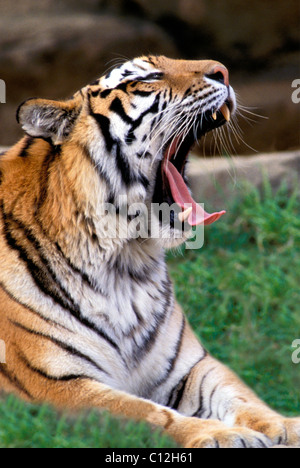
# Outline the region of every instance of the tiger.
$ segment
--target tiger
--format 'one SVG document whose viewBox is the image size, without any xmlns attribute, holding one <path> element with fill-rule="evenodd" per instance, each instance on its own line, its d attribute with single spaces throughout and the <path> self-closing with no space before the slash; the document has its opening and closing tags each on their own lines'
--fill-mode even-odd
<svg viewBox="0 0 300 468">
<path fill-rule="evenodd" d="M 184 60 L 150 55 L 123 62 L 64 101 L 35 98 L 28 99 L 17 109 L 17 120 L 26 135 L 0 157 L 0 339 L 5 345 L 5 363 L 0 363 L 0 387 L 5 392 L 12 392 L 29 402 L 46 403 L 71 412 L 91 408 L 138 421 L 144 421 L 166 433 L 181 446 L 188 448 L 268 448 L 275 445 L 300 446 L 300 418 L 286 418 L 270 408 L 224 364 L 211 356 L 196 336 L 176 300 L 166 264 L 166 250 L 184 244 L 193 234 L 194 226 L 204 226 L 217 221 L 225 212 L 208 213 L 192 197 L 186 172 L 187 159 L 193 145 L 209 132 L 230 124 L 237 108 L 235 93 L 229 82 L 229 71 L 221 62 L 210 60 Z M 141 218 L 138 207 L 150 208 L 152 204 L 176 205 L 169 218 L 157 214 L 158 236 L 146 235 L 134 229 L 132 223 Z M 145 209 L 145 220 L 151 214 Z"/>
</svg>

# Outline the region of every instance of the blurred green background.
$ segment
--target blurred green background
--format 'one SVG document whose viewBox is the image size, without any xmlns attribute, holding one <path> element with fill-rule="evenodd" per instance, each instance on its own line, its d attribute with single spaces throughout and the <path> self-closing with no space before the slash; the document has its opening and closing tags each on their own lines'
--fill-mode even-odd
<svg viewBox="0 0 300 468">
<path fill-rule="evenodd" d="M 201 250 L 172 253 L 168 254 L 168 263 L 178 298 L 195 330 L 212 353 L 232 368 L 271 406 L 287 415 L 300 415 L 300 367 L 291 361 L 293 339 L 300 338 L 300 256 L 299 147 L 300 104 L 292 103 L 292 82 L 300 77 L 299 57 L 300 13 L 300 0 L 225 0 L 39 0 L 0 0 L 0 78 L 5 80 L 7 88 L 7 104 L 0 104 L 0 146 L 12 145 L 22 134 L 15 120 L 15 111 L 19 103 L 30 97 L 65 98 L 119 62 L 143 54 L 163 54 L 175 58 L 197 59 L 210 58 L 223 62 L 230 70 L 231 82 L 242 104 L 268 119 L 254 118 L 255 122 L 240 121 L 246 143 L 260 152 L 274 152 L 296 150 L 293 165 L 284 164 L 289 171 L 288 185 L 276 165 L 272 185 L 262 175 L 256 185 L 245 185 L 240 178 L 235 182 L 234 197 L 231 201 L 222 192 L 222 184 L 211 186 L 220 199 L 226 200 L 228 216 L 206 229 L 205 244 Z M 100 416 L 93 411 L 76 416 L 67 415 L 45 406 L 27 405 L 11 396 L 0 399 L 0 447 L 171 447 L 175 445 L 158 431 L 151 431 L 147 425 L 117 420 L 106 414 Z M 247 145 L 236 146 L 237 154 L 248 154 L 252 152 Z M 209 204 L 210 197 L 205 199 L 207 211 L 216 209 Z M 205 154 L 210 155 L 211 144 L 207 139 Z"/>
</svg>

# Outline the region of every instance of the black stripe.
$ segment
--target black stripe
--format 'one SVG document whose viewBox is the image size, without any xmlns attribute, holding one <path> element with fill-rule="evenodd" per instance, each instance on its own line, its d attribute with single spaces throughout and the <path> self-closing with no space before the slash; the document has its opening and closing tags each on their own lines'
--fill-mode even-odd
<svg viewBox="0 0 300 468">
<path fill-rule="evenodd" d="M 105 297 L 108 297 L 108 294 L 101 288 L 91 280 L 87 274 L 82 270 L 74 265 L 70 259 L 65 254 L 62 250 L 58 242 L 55 242 L 55 245 L 60 254 L 61 255 L 68 266 L 72 271 L 80 276 L 84 284 L 85 282 L 89 288 Z"/>
<path fill-rule="evenodd" d="M 117 167 L 121 173 L 122 179 L 125 185 L 129 186 L 135 183 L 139 183 L 143 185 L 146 190 L 149 185 L 149 181 L 142 173 L 136 174 L 131 167 L 128 160 L 127 156 L 122 153 L 121 148 L 121 142 L 116 143 L 116 157 Z"/>
<path fill-rule="evenodd" d="M 118 256 L 109 260 L 108 261 L 107 266 L 110 273 L 116 274 L 120 277 L 128 276 L 132 280 L 136 282 L 139 286 L 142 283 L 146 283 L 151 280 L 151 272 L 154 269 L 159 267 L 158 263 L 155 259 L 148 255 L 148 261 L 143 265 L 142 265 L 138 271 L 134 269 L 129 265 L 125 265 L 121 258 Z M 155 283 L 155 289 L 157 292 L 157 283 Z"/>
<path fill-rule="evenodd" d="M 104 99 L 114 90 L 112 89 L 106 89 L 103 91 L 101 91 L 100 96 L 100 97 Z"/>
<path fill-rule="evenodd" d="M 203 398 L 204 400 L 203 394 L 205 381 L 210 373 L 216 369 L 215 367 L 213 368 L 211 368 L 203 377 L 201 383 L 199 392 L 200 392 L 199 400 L 199 404 L 198 408 L 194 414 L 191 416 L 201 418 L 203 415 L 206 409 L 207 408 L 203 408 Z"/>
<path fill-rule="evenodd" d="M 95 161 L 93 157 L 91 155 L 88 149 L 85 145 L 81 144 L 79 144 L 80 147 L 86 159 L 91 163 L 93 167 L 97 172 L 102 181 L 107 185 L 108 190 L 112 189 L 111 188 L 110 178 L 106 171 L 101 165 L 101 161 Z M 115 144 L 115 141 L 112 143 Z"/>
<path fill-rule="evenodd" d="M 10 214 L 5 213 L 4 208 L 2 203 L 1 209 L 2 209 L 4 229 L 4 234 L 8 245 L 12 249 L 18 252 L 20 259 L 26 263 L 27 268 L 39 289 L 44 293 L 51 296 L 55 301 L 65 308 L 69 308 L 71 304 L 74 306 L 74 302 L 67 291 L 65 291 L 51 267 L 47 258 L 42 253 L 42 249 L 39 242 L 32 233 L 23 223 L 16 219 Z M 21 245 L 13 235 L 13 230 L 17 230 L 20 234 L 22 231 L 23 237 L 36 252 L 38 256 L 38 261 L 32 259 L 28 254 L 26 248 Z"/>
<path fill-rule="evenodd" d="M 209 402 L 208 406 L 209 408 L 209 412 L 206 416 L 205 418 L 208 419 L 210 419 L 212 415 L 212 400 L 214 395 L 216 391 L 219 386 L 219 384 L 217 384 L 213 389 L 211 393 L 209 398 Z"/>
<path fill-rule="evenodd" d="M 106 80 L 109 79 L 113 71 L 119 67 L 115 68 L 114 68 L 107 73 L 104 77 Z"/>
<path fill-rule="evenodd" d="M 189 371 L 179 382 L 171 391 L 169 397 L 167 404 L 167 406 L 172 408 L 177 410 L 183 398 L 186 386 L 187 383 L 190 375 L 194 368 L 207 356 L 207 353 L 204 349 L 204 355 L 191 367 Z"/>
<path fill-rule="evenodd" d="M 152 94 L 153 94 L 153 91 L 146 91 L 140 90 L 136 90 L 132 92 L 132 94 L 142 97 L 147 97 Z"/>
<path fill-rule="evenodd" d="M 127 115 L 119 98 L 114 99 L 111 104 L 110 109 L 122 118 L 122 120 L 131 125 L 129 130 L 125 139 L 127 144 L 130 144 L 137 139 L 135 138 L 134 132 L 141 124 L 145 116 L 150 113 L 154 113 L 158 112 L 159 108 L 160 93 L 158 93 L 153 103 L 150 108 L 143 112 L 137 120 L 133 120 Z M 117 143 L 111 134 L 110 129 L 110 119 L 102 115 L 103 114 L 94 113 L 91 106 L 91 104 L 89 101 L 89 107 L 90 115 L 96 120 L 105 140 L 107 151 L 111 152 L 113 146 Z"/>
<path fill-rule="evenodd" d="M 30 329 L 23 325 L 15 321 L 9 320 L 13 325 L 21 329 L 26 332 L 52 342 L 54 344 L 70 354 L 77 357 L 91 364 L 98 370 L 108 375 L 110 374 L 106 371 L 93 360 L 88 356 L 82 353 L 75 348 L 53 337 L 34 330 Z"/>
<path fill-rule="evenodd" d="M 126 137 L 126 142 L 127 140 L 128 144 L 132 143 L 136 138 L 134 134 L 135 130 L 140 126 L 145 116 L 149 114 L 150 113 L 157 113 L 159 109 L 160 93 L 158 93 L 153 103 L 150 107 L 150 108 L 145 111 L 141 114 L 139 118 L 134 121 L 133 122 L 129 131 Z"/>
<path fill-rule="evenodd" d="M 122 77 L 124 78 L 128 78 L 126 77 L 133 75 L 134 73 L 133 71 L 126 70 L 122 73 Z"/>
<path fill-rule="evenodd" d="M 9 371 L 8 366 L 5 364 L 0 364 L 0 374 L 9 381 L 9 383 L 29 398 L 29 399 L 33 399 L 32 395 L 30 394 L 24 386 L 22 382 L 14 375 L 14 373 Z"/>
<path fill-rule="evenodd" d="M 154 117 L 152 120 L 149 134 L 151 135 L 155 127 L 156 128 L 157 128 L 159 124 L 160 124 L 164 114 L 164 110 L 167 106 L 167 102 L 165 101 L 162 106 L 161 110 L 158 115 L 159 116 Z"/>
<path fill-rule="evenodd" d="M 144 340 L 143 344 L 137 347 L 134 351 L 133 355 L 133 359 L 136 364 L 140 364 L 143 357 L 151 351 L 155 344 L 160 331 L 161 326 L 163 325 L 169 316 L 168 311 L 170 310 L 172 294 L 169 283 L 162 282 L 165 287 L 164 291 L 159 290 L 161 297 L 165 297 L 165 303 L 162 309 L 163 310 L 156 314 L 154 310 L 151 316 L 155 324 L 154 327 L 150 330 Z"/>
<path fill-rule="evenodd" d="M 120 144 L 116 144 L 116 158 L 117 166 L 121 174 L 122 178 L 122 179 L 126 186 L 130 185 L 136 181 L 136 177 L 132 174 L 132 171 L 128 161 L 127 157 L 123 155 L 122 150 L 121 152 Z"/>
<path fill-rule="evenodd" d="M 98 96 L 99 95 L 101 90 L 99 89 L 92 91 L 91 92 L 92 97 L 94 97 L 94 98 Z"/>
<path fill-rule="evenodd" d="M 116 148 L 115 151 L 117 166 L 122 176 L 123 181 L 127 187 L 133 183 L 140 183 L 147 189 L 149 185 L 149 180 L 142 174 L 135 174 L 131 167 L 127 158 L 122 152 L 121 147 L 121 142 L 113 138 L 110 132 L 110 119 L 100 114 L 97 114 L 93 112 L 90 104 L 90 112 L 97 122 L 105 139 L 107 151 L 111 152 L 114 146 Z M 131 128 L 128 133 L 125 139 L 128 144 L 132 143 L 135 137 L 133 132 L 141 123 L 145 115 L 158 109 L 158 104 L 156 101 L 148 111 L 144 112 L 135 122 L 125 113 L 122 103 L 119 98 L 115 98 L 111 105 L 111 110 L 118 114 L 124 121 L 131 124 Z M 100 172 L 103 177 L 103 172 L 100 168 L 97 161 L 96 167 Z M 104 176 L 107 183 L 109 183 L 108 177 Z"/>
<path fill-rule="evenodd" d="M 14 296 L 7 290 L 2 282 L 0 282 L 0 286 L 10 299 L 18 304 L 29 312 L 35 315 L 47 323 L 51 324 L 55 326 L 59 326 L 62 329 L 64 329 L 70 332 L 68 328 L 61 324 L 44 316 L 39 312 L 33 309 L 29 306 L 26 304 L 22 302 Z"/>
<path fill-rule="evenodd" d="M 257 438 L 255 438 L 255 439 L 260 447 L 265 448 L 269 448 L 269 446 L 268 446 L 261 440 Z M 282 445 L 278 443 L 277 443 L 277 445 Z M 282 444 L 285 445 L 286 445 L 286 443 Z"/>
<path fill-rule="evenodd" d="M 29 150 L 32 145 L 34 141 L 34 138 L 30 136 L 26 136 L 28 137 L 25 137 L 25 142 L 24 147 L 23 147 L 21 152 L 19 153 L 19 157 L 26 158 L 28 155 Z"/>
<path fill-rule="evenodd" d="M 87 376 L 82 374 L 66 374 L 61 376 L 57 376 L 51 375 L 40 369 L 32 365 L 31 364 L 21 352 L 19 352 L 18 355 L 19 358 L 28 369 L 33 372 L 38 374 L 43 377 L 49 380 L 59 382 L 64 382 L 73 380 L 86 379 L 86 378 L 90 380 L 91 379 Z"/>
<path fill-rule="evenodd" d="M 50 243 L 54 245 L 67 264 L 75 273 L 80 275 L 83 282 L 85 283 L 91 288 L 97 292 L 99 292 L 103 295 L 105 295 L 104 291 L 97 285 L 92 282 L 86 273 L 81 270 L 74 265 L 71 261 L 65 254 L 57 242 L 53 243 L 52 239 L 50 239 L 47 232 L 44 228 L 40 219 L 35 212 L 35 217 L 41 231 L 43 235 L 47 238 Z M 73 197 L 73 202 L 76 209 L 75 213 L 75 217 L 80 215 L 83 221 L 83 226 L 87 227 L 86 228 L 86 234 L 90 237 L 92 241 L 96 242 L 99 250 L 103 250 L 101 246 L 98 238 L 96 234 L 96 229 L 94 224 L 91 218 L 86 217 L 83 212 L 80 212 L 80 210 L 77 206 L 77 200 L 74 194 L 71 189 L 71 193 Z M 83 154 L 88 160 L 92 165 L 95 169 L 96 164 L 93 160 L 87 148 L 79 143 L 81 149 Z M 109 185 L 108 177 L 105 173 L 101 172 L 101 168 L 97 164 L 97 171 L 99 176 Z M 41 205 L 41 202 L 38 203 Z M 40 244 L 39 247 L 40 250 Z"/>
<path fill-rule="evenodd" d="M 130 81 L 126 81 L 126 82 L 121 83 L 114 88 L 115 90 L 119 90 L 127 94 L 128 94 L 127 88 L 130 83 Z"/>
<path fill-rule="evenodd" d="M 114 112 L 121 117 L 121 119 L 125 122 L 129 124 L 131 124 L 134 122 L 126 113 L 124 109 L 123 105 L 121 101 L 117 96 L 112 102 L 110 106 L 110 110 Z"/>
<path fill-rule="evenodd" d="M 185 376 L 184 376 L 176 386 L 172 389 L 167 403 L 166 406 L 171 408 L 175 410 L 177 410 L 180 404 L 184 394 L 186 386 L 190 373 L 190 372 Z"/>
<path fill-rule="evenodd" d="M 74 301 L 70 295 L 59 282 L 48 261 L 42 254 L 38 241 L 34 239 L 29 230 L 18 221 L 13 219 L 12 216 L 6 214 L 2 202 L 0 205 L 2 212 L 5 239 L 9 247 L 17 252 L 20 258 L 26 265 L 27 269 L 38 288 L 46 295 L 52 298 L 52 300 L 66 310 L 83 325 L 92 330 L 109 343 L 113 347 L 119 351 L 119 347 L 104 331 L 100 329 L 92 322 L 81 314 L 80 307 Z M 9 222 L 12 221 L 18 224 L 18 230 L 23 230 L 23 234 L 25 238 L 38 252 L 41 265 L 39 265 L 28 256 L 26 249 L 17 242 L 12 233 Z"/>
<path fill-rule="evenodd" d="M 167 380 L 167 379 L 174 368 L 177 360 L 180 354 L 185 329 L 186 323 L 185 317 L 183 315 L 183 318 L 179 336 L 177 342 L 174 355 L 169 362 L 169 369 L 164 381 Z"/>
<path fill-rule="evenodd" d="M 185 92 L 182 100 L 184 100 L 191 92 L 192 88 L 190 86 Z"/>
<path fill-rule="evenodd" d="M 173 410 L 177 410 L 183 398 L 186 387 L 186 385 L 188 381 L 188 376 L 186 376 L 183 380 L 182 378 L 181 384 L 179 388 L 177 388 L 177 396 L 172 406 Z"/>
<path fill-rule="evenodd" d="M 112 149 L 115 142 L 110 132 L 110 119 L 105 116 L 101 114 L 95 113 L 91 110 L 90 112 L 92 117 L 95 119 L 100 129 L 105 141 L 107 152 L 111 152 Z"/>
<path fill-rule="evenodd" d="M 180 351 L 182 346 L 182 342 L 184 334 L 185 327 L 186 323 L 185 318 L 183 315 L 182 324 L 180 330 L 179 337 L 178 337 L 173 356 L 169 360 L 167 368 L 167 370 L 162 378 L 161 378 L 156 382 L 154 386 L 158 386 L 161 385 L 166 382 L 172 372 L 174 368 L 179 355 L 180 355 Z"/>
<path fill-rule="evenodd" d="M 142 184 L 145 189 L 147 189 L 148 188 L 150 183 L 148 179 L 144 175 L 140 173 L 138 177 L 138 178 L 137 182 Z"/>
<path fill-rule="evenodd" d="M 115 194 L 111 191 L 108 196 L 106 203 L 111 205 L 115 205 L 116 204 L 115 198 Z M 120 213 L 119 212 L 119 208 L 116 206 L 115 206 L 116 210 L 116 214 Z"/>
<path fill-rule="evenodd" d="M 39 211 L 45 202 L 47 198 L 49 185 L 49 179 L 51 166 L 56 157 L 56 156 L 60 154 L 60 147 L 55 147 L 51 144 L 49 144 L 49 148 L 48 152 L 45 157 L 41 168 L 40 179 L 40 189 L 39 198 L 37 203 L 37 207 L 34 215 L 38 215 Z"/>
<path fill-rule="evenodd" d="M 161 327 L 165 321 L 167 314 L 164 313 L 160 315 L 153 318 L 156 323 L 155 326 L 148 333 L 144 340 L 143 344 L 134 349 L 133 356 L 132 355 L 133 361 L 131 364 L 133 367 L 141 364 L 141 362 L 145 355 L 149 353 L 154 346 Z"/>
</svg>

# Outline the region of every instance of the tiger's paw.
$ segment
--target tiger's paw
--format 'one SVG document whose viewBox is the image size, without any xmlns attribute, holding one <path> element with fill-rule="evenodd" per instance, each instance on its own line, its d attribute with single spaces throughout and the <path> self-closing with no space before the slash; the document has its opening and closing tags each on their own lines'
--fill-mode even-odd
<svg viewBox="0 0 300 468">
<path fill-rule="evenodd" d="M 300 448 L 300 418 L 287 418 L 282 421 L 284 422 L 283 423 L 285 428 L 285 440 L 284 440 L 277 445 L 283 444 L 292 447 L 296 447 Z"/>
<path fill-rule="evenodd" d="M 272 445 L 280 446 L 281 445 L 291 447 L 300 447 L 300 419 L 291 419 L 281 417 L 259 422 L 255 425 L 254 429 L 264 434 L 272 441 Z"/>
<path fill-rule="evenodd" d="M 250 428 L 256 432 L 260 432 L 267 436 L 271 441 L 273 445 L 280 446 L 280 445 L 292 447 L 300 447 L 300 418 L 286 418 L 273 413 L 268 415 L 263 412 L 258 413 L 252 412 L 247 412 L 247 416 L 243 415 L 243 417 L 236 420 L 236 424 Z"/>
<path fill-rule="evenodd" d="M 256 432 L 247 428 L 234 427 L 232 428 L 228 428 L 221 430 L 210 431 L 210 432 L 196 437 L 188 442 L 187 448 L 268 448 L 272 446 L 271 441 L 264 434 Z"/>
<path fill-rule="evenodd" d="M 263 434 L 252 430 L 246 427 L 229 427 L 219 420 L 206 420 L 194 418 L 183 417 L 176 417 L 175 424 L 170 427 L 173 437 L 182 445 L 187 448 L 268 448 L 273 445 L 269 438 Z"/>
</svg>

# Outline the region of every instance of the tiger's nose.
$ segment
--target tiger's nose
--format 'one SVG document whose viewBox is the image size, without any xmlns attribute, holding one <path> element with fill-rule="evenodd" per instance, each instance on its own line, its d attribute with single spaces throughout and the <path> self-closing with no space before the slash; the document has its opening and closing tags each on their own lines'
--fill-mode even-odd
<svg viewBox="0 0 300 468">
<path fill-rule="evenodd" d="M 210 79 L 214 80 L 223 84 L 228 87 L 229 85 L 229 73 L 226 67 L 222 65 L 216 65 L 211 71 L 211 72 L 206 74 L 206 76 Z"/>
</svg>

